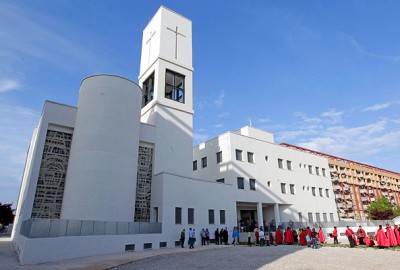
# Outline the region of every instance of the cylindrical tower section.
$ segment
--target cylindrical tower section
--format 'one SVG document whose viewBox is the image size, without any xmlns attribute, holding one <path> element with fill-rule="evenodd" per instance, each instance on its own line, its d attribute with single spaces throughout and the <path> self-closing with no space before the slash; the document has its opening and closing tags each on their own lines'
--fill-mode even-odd
<svg viewBox="0 0 400 270">
<path fill-rule="evenodd" d="M 135 206 L 139 137 L 140 133 L 141 89 L 138 85 L 127 79 L 121 77 L 108 75 L 95 75 L 82 80 L 79 97 L 78 108 L 66 178 L 64 195 L 61 214 L 62 219 L 114 221 L 133 221 Z"/>
</svg>

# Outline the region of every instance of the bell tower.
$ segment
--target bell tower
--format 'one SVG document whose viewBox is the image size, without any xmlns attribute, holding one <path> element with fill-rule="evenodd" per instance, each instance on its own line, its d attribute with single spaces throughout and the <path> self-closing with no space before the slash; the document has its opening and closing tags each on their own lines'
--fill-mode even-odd
<svg viewBox="0 0 400 270">
<path fill-rule="evenodd" d="M 193 96 L 192 81 L 193 77 L 192 56 L 192 24 L 190 20 L 175 12 L 165 7 L 161 6 L 145 28 L 143 32 L 142 47 L 139 83 L 143 90 L 141 117 L 141 122 L 147 124 L 155 126 L 154 174 L 165 172 L 187 177 L 192 177 L 192 162 L 193 156 L 192 152 L 193 130 Z"/>
</svg>

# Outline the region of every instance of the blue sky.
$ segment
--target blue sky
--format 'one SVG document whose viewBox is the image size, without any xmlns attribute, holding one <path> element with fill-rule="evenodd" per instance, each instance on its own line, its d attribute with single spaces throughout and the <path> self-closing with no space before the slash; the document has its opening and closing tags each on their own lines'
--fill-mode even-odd
<svg viewBox="0 0 400 270">
<path fill-rule="evenodd" d="M 236 130 L 252 121 L 252 126 L 274 133 L 276 142 L 290 143 L 395 171 L 400 171 L 399 157 L 400 133 L 400 68 L 399 1 L 154 1 L 20 1 L 2 0 L 0 4 L 0 203 L 16 202 L 26 155 L 33 129 L 37 125 L 45 99 L 76 106 L 80 82 L 83 78 L 96 73 L 116 74 L 137 81 L 139 70 L 142 30 L 161 4 L 191 19 L 193 24 L 194 102 L 194 145 L 228 131 Z"/>
</svg>

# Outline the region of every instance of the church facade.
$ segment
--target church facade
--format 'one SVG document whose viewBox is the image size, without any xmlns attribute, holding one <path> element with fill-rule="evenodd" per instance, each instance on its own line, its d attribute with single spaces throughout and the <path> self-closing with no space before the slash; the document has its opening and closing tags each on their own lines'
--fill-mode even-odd
<svg viewBox="0 0 400 270">
<path fill-rule="evenodd" d="M 272 134 L 247 126 L 235 132 L 229 132 L 193 148 L 193 102 L 192 27 L 190 20 L 164 7 L 160 7 L 143 31 L 140 73 L 137 84 L 127 79 L 112 75 L 95 75 L 84 79 L 80 87 L 77 107 L 46 101 L 37 127 L 34 131 L 28 152 L 21 186 L 12 238 L 22 264 L 32 264 L 86 256 L 137 250 L 174 247 L 182 229 L 195 228 L 197 232 L 206 227 L 212 232 L 217 228 L 233 227 L 245 222 L 264 222 L 313 221 L 338 221 L 326 159 L 274 144 Z"/>
</svg>

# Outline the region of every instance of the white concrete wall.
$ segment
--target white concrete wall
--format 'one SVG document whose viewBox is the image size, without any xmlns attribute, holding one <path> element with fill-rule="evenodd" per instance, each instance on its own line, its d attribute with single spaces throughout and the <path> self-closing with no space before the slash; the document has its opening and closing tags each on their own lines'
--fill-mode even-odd
<svg viewBox="0 0 400 270">
<path fill-rule="evenodd" d="M 81 86 L 74 135 L 72 143 L 61 215 L 62 219 L 114 221 L 133 221 L 136 189 L 138 153 L 140 130 L 141 89 L 138 85 L 127 79 L 120 77 L 108 75 L 96 75 L 84 79 Z"/>
</svg>

